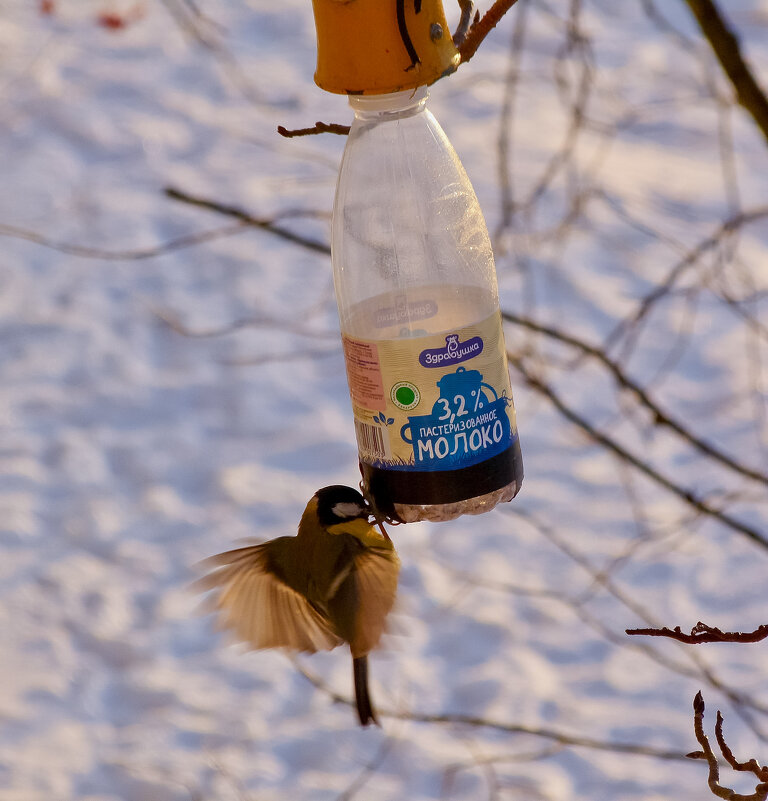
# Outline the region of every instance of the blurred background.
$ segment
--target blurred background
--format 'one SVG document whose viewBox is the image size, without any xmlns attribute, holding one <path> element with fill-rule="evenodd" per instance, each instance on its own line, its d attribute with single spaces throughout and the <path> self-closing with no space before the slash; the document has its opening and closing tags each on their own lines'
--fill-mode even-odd
<svg viewBox="0 0 768 801">
<path fill-rule="evenodd" d="M 360 730 L 351 707 L 351 670 L 343 650 L 291 660 L 279 652 L 245 653 L 214 631 L 188 587 L 196 562 L 243 538 L 293 534 L 307 499 L 321 485 L 358 482 L 357 456 L 328 256 L 330 212 L 344 137 L 329 135 L 284 140 L 275 130 L 351 120 L 347 102 L 314 86 L 314 28 L 310 0 L 0 0 L 0 427 L 0 797 L 5 801 L 137 801 L 323 799 L 601 799 L 645 801 L 705 798 L 707 766 L 682 756 L 695 748 L 691 700 L 702 689 L 710 737 L 716 707 L 724 712 L 726 738 L 739 759 L 768 759 L 768 644 L 700 646 L 626 636 L 627 627 L 709 624 L 744 631 L 768 622 L 768 135 L 742 105 L 684 0 L 519 0 L 466 66 L 431 88 L 430 107 L 451 139 L 477 191 L 494 241 L 526 477 L 519 497 L 487 515 L 393 530 L 403 567 L 394 631 L 370 664 L 382 729 Z M 754 76 L 768 87 L 768 1 L 733 0 L 721 3 Z M 727 772 L 722 783 L 749 795 L 756 782 Z"/>
</svg>

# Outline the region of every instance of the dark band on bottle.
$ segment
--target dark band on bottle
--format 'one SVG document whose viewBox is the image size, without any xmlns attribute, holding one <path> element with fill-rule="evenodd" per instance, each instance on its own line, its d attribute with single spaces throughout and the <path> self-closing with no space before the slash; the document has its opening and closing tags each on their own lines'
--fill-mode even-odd
<svg viewBox="0 0 768 801">
<path fill-rule="evenodd" d="M 364 482 L 378 510 L 386 515 L 394 517 L 394 504 L 433 505 L 453 503 L 484 495 L 516 482 L 519 487 L 523 479 L 523 466 L 519 440 L 516 436 L 512 445 L 501 453 L 481 463 L 452 471 L 415 471 L 387 470 L 361 463 Z"/>
</svg>

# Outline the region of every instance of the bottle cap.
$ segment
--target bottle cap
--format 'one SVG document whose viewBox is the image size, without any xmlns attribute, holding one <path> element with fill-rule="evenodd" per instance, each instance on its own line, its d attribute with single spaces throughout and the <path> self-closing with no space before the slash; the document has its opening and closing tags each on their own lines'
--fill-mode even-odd
<svg viewBox="0 0 768 801">
<path fill-rule="evenodd" d="M 441 0 L 313 0 L 318 46 L 318 60 L 315 81 L 323 90 L 343 94 L 375 94 L 396 92 L 430 84 L 455 70 L 459 65 L 460 57 L 447 24 Z"/>
</svg>

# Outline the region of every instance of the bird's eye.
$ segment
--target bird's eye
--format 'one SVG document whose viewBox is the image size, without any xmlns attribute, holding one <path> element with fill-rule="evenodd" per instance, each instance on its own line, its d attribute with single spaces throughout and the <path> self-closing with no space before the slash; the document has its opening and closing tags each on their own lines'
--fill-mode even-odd
<svg viewBox="0 0 768 801">
<path fill-rule="evenodd" d="M 339 518 L 353 518 L 363 516 L 367 516 L 368 513 L 366 509 L 355 503 L 347 502 L 341 502 L 336 504 L 332 507 L 332 511 L 335 516 Z"/>
</svg>

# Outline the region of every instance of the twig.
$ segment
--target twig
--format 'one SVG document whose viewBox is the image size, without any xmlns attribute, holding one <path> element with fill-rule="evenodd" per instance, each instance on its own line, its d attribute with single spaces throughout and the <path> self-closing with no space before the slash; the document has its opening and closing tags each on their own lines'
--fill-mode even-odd
<svg viewBox="0 0 768 801">
<path fill-rule="evenodd" d="M 587 737 L 579 734 L 571 734 L 554 729 L 497 721 L 482 717 L 459 714 L 433 714 L 405 711 L 387 710 L 377 706 L 377 713 L 383 717 L 422 723 L 438 723 L 467 726 L 473 728 L 485 728 L 511 734 L 522 734 L 553 741 L 563 745 L 624 754 L 649 756 L 668 761 L 680 761 L 686 758 L 681 752 L 633 743 L 624 743 Z M 305 669 L 296 658 L 291 658 L 292 662 L 305 678 L 319 690 L 326 694 L 333 702 L 351 706 L 355 703 L 353 699 L 340 694 L 328 687 L 322 679 Z"/>
<path fill-rule="evenodd" d="M 694 670 L 674 660 L 668 652 L 657 650 L 642 641 L 628 639 L 588 611 L 587 602 L 590 596 L 583 592 L 577 595 L 562 593 L 555 590 L 541 591 L 490 581 L 486 578 L 479 580 L 467 574 L 455 573 L 468 582 L 485 588 L 550 599 L 565 605 L 582 621 L 610 643 L 623 648 L 631 643 L 650 659 L 665 668 L 685 677 L 704 680 L 711 687 L 725 696 L 733 704 L 736 711 L 758 738 L 766 740 L 765 735 L 753 720 L 752 711 L 764 715 L 768 714 L 768 708 L 726 683 L 709 667 L 696 649 L 681 649 L 675 652 L 682 655 L 693 664 Z M 597 565 L 574 545 L 572 538 L 561 534 L 554 528 L 530 513 L 517 507 L 507 510 L 514 517 L 525 522 L 592 577 L 594 584 L 598 584 L 622 605 L 644 620 L 649 625 L 657 625 L 648 610 L 624 589 L 620 587 L 607 571 Z"/>
<path fill-rule="evenodd" d="M 626 743 L 602 740 L 568 733 L 543 727 L 533 727 L 520 724 L 508 723 L 475 716 L 458 714 L 429 714 L 414 712 L 398 712 L 376 709 L 381 716 L 408 720 L 413 722 L 458 724 L 476 728 L 487 728 L 511 734 L 525 734 L 554 741 L 563 745 L 617 753 L 648 756 L 670 761 L 677 761 L 686 758 L 679 751 L 669 750 L 633 743 Z"/>
<path fill-rule="evenodd" d="M 222 46 L 214 38 L 210 37 L 202 29 L 201 23 L 215 30 L 220 34 L 225 33 L 224 27 L 214 20 L 202 14 L 195 4 L 189 0 L 162 0 L 163 5 L 179 26 L 185 33 L 204 47 L 214 52 Z"/>
<path fill-rule="evenodd" d="M 515 199 L 513 173 L 511 169 L 513 140 L 515 131 L 514 118 L 518 84 L 520 77 L 520 63 L 526 31 L 527 11 L 530 7 L 523 5 L 513 24 L 508 56 L 509 64 L 504 83 L 504 93 L 499 115 L 500 124 L 497 145 L 498 174 L 500 194 L 501 216 L 494 238 L 498 239 L 507 230 L 512 228 L 517 205 Z"/>
<path fill-rule="evenodd" d="M 720 12 L 714 0 L 685 0 L 688 6 L 731 83 L 735 91 L 738 103 L 749 113 L 768 142 L 768 98 L 760 86 L 742 55 L 738 39 Z"/>
<path fill-rule="evenodd" d="M 461 11 L 461 15 L 459 23 L 453 36 L 453 42 L 455 47 L 459 48 L 465 40 L 466 37 L 472 23 L 472 14 L 474 7 L 472 0 L 458 0 Z M 475 16 L 475 23 L 478 19 L 477 13 Z"/>
<path fill-rule="evenodd" d="M 395 743 L 395 739 L 391 737 L 387 737 L 381 743 L 375 754 L 372 758 L 363 768 L 347 788 L 337 797 L 336 801 L 350 801 L 365 785 L 385 760 L 389 752 Z"/>
<path fill-rule="evenodd" d="M 657 27 L 660 32 L 670 35 L 676 40 L 676 42 L 689 51 L 694 50 L 694 44 L 687 36 L 680 31 L 666 18 L 662 15 L 656 7 L 654 0 L 640 0 L 642 8 L 648 17 Z"/>
<path fill-rule="evenodd" d="M 258 106 L 275 106 L 276 103 L 265 97 L 264 92 L 252 82 L 252 72 L 245 69 L 231 50 L 215 36 L 208 34 L 204 28 L 221 33 L 225 33 L 225 28 L 209 16 L 202 14 L 193 0 L 162 0 L 164 6 L 181 30 L 193 40 L 206 49 L 221 66 L 231 83 L 246 100 Z M 282 96 L 276 105 L 284 108 L 288 98 Z"/>
<path fill-rule="evenodd" d="M 261 327 L 274 329 L 315 340 L 326 339 L 336 342 L 338 338 L 338 331 L 323 331 L 288 322 L 277 316 L 273 317 L 262 313 L 237 319 L 229 323 L 218 327 L 202 328 L 194 328 L 186 325 L 172 311 L 158 309 L 154 311 L 158 318 L 173 331 L 181 336 L 189 338 L 211 338 L 227 336 L 247 328 L 256 328 Z M 306 321 L 306 317 L 300 314 L 296 318 Z"/>
<path fill-rule="evenodd" d="M 496 0 L 490 9 L 470 27 L 466 37 L 458 48 L 462 64 L 468 62 L 473 56 L 484 39 L 513 5 L 518 1 L 516 0 Z"/>
<path fill-rule="evenodd" d="M 725 742 L 722 732 L 722 725 L 723 721 L 721 713 L 717 712 L 716 737 L 725 758 L 735 770 L 752 772 L 760 781 L 751 795 L 745 795 L 736 793 L 732 790 L 721 785 L 717 758 L 712 749 L 703 728 L 703 720 L 705 705 L 701 691 L 696 694 L 693 702 L 694 714 L 694 732 L 697 740 L 702 747 L 702 751 L 695 751 L 685 755 L 689 758 L 706 760 L 709 766 L 708 784 L 711 792 L 716 796 L 731 801 L 766 801 L 768 797 L 768 767 L 762 767 L 753 759 L 746 763 L 740 763 L 735 758 Z"/>
<path fill-rule="evenodd" d="M 746 762 L 741 762 L 737 761 L 731 750 L 725 741 L 723 733 L 723 718 L 721 713 L 718 709 L 715 729 L 716 739 L 724 757 L 734 770 L 754 773 L 759 778 L 764 781 L 768 781 L 768 766 L 762 767 L 754 758 Z"/>
<path fill-rule="evenodd" d="M 718 628 L 709 626 L 699 621 L 691 630 L 690 634 L 683 633 L 679 626 L 672 629 L 666 627 L 662 628 L 649 628 L 627 629 L 626 634 L 631 635 L 639 635 L 665 637 L 690 644 L 721 642 L 753 643 L 768 638 L 768 625 L 764 624 L 751 632 L 724 632 Z"/>
<path fill-rule="evenodd" d="M 279 237 L 310 250 L 330 256 L 330 245 L 295 233 L 278 225 L 272 220 L 255 217 L 238 207 L 224 204 L 211 200 L 191 195 L 173 187 L 166 187 L 164 191 L 167 196 L 175 200 L 203 208 L 238 219 L 245 224 L 265 230 Z"/>
<path fill-rule="evenodd" d="M 243 221 L 212 230 L 184 235 L 160 244 L 144 248 L 120 250 L 112 250 L 54 240 L 36 232 L 10 225 L 0 224 L 0 236 L 25 240 L 56 251 L 81 258 L 116 261 L 138 261 L 154 258 L 172 252 L 195 246 L 218 239 L 244 232 L 248 228 Z"/>
<path fill-rule="evenodd" d="M 274 363 L 283 363 L 307 360 L 311 361 L 336 355 L 340 352 L 338 348 L 327 348 L 325 349 L 307 349 L 291 352 L 264 354 L 250 358 L 245 357 L 241 358 L 231 358 L 223 359 L 218 363 L 231 367 L 251 367 Z"/>
<path fill-rule="evenodd" d="M 510 312 L 502 313 L 504 320 L 544 335 L 552 339 L 576 348 L 586 355 L 601 363 L 610 373 L 619 386 L 633 393 L 637 398 L 640 404 L 652 414 L 654 425 L 669 428 L 702 453 L 744 476 L 768 486 L 768 475 L 758 470 L 742 464 L 691 432 L 680 422 L 674 418 L 657 404 L 643 387 L 627 375 L 621 365 L 599 347 L 591 345 L 571 334 Z"/>
<path fill-rule="evenodd" d="M 704 254 L 718 246 L 725 236 L 747 225 L 768 217 L 768 206 L 761 206 L 750 210 L 738 213 L 723 221 L 711 235 L 702 240 L 674 265 L 663 281 L 657 283 L 654 287 L 640 302 L 635 312 L 629 317 L 621 321 L 610 333 L 606 339 L 605 348 L 609 349 L 628 329 L 635 329 L 660 299 L 671 292 L 674 285 L 684 272 L 697 263 Z"/>
<path fill-rule="evenodd" d="M 594 62 L 589 41 L 579 30 L 579 18 L 580 0 L 572 0 L 572 16 L 568 23 L 567 37 L 560 48 L 555 61 L 556 83 L 560 88 L 563 105 L 567 105 L 569 120 L 560 146 L 551 156 L 534 188 L 530 191 L 527 198 L 520 204 L 520 208 L 532 208 L 545 194 L 557 175 L 573 162 L 573 157 L 586 120 L 586 111 L 594 82 Z M 579 76 L 575 80 L 575 95 L 571 101 L 566 95 L 571 87 L 570 77 L 565 77 L 568 71 L 563 68 L 567 57 L 578 51 L 580 58 Z"/>
<path fill-rule="evenodd" d="M 598 430 L 582 416 L 565 404 L 550 386 L 536 377 L 523 365 L 521 360 L 513 354 L 508 353 L 509 363 L 518 370 L 531 388 L 548 398 L 555 408 L 567 419 L 582 430 L 592 439 L 603 447 L 634 467 L 658 484 L 676 495 L 698 512 L 710 516 L 768 550 L 768 537 L 753 527 L 712 506 L 689 490 L 679 485 L 636 456 L 606 434 Z"/>
<path fill-rule="evenodd" d="M 287 129 L 280 124 L 277 128 L 278 133 L 285 138 L 290 138 L 328 133 L 340 135 L 348 135 L 350 131 L 350 126 L 336 123 L 326 123 L 319 121 L 312 127 L 297 129 Z"/>
</svg>

